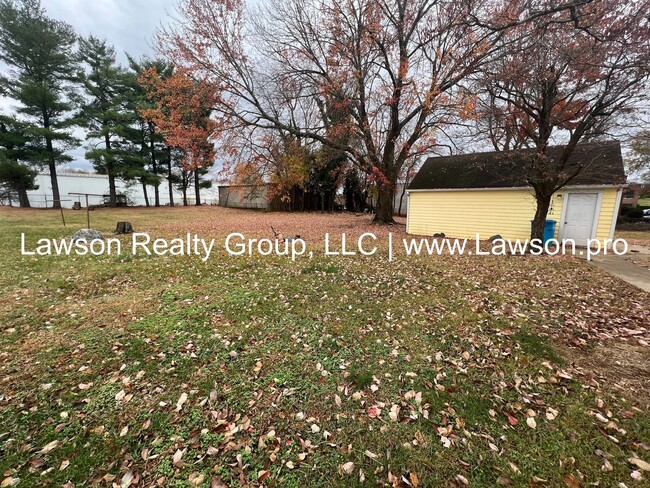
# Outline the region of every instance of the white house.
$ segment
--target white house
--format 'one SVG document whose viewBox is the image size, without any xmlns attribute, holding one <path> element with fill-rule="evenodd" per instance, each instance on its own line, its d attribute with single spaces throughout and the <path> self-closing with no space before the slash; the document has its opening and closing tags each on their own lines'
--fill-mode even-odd
<svg viewBox="0 0 650 488">
<path fill-rule="evenodd" d="M 90 193 L 98 195 L 107 195 L 109 191 L 108 176 L 90 173 L 78 173 L 61 171 L 57 175 L 60 196 L 61 200 L 70 200 L 61 202 L 63 207 L 70 208 L 74 202 L 78 201 L 85 205 L 85 197 L 73 196 L 69 193 Z M 29 200 L 32 207 L 51 207 L 53 202 L 51 179 L 49 173 L 43 172 L 38 174 L 36 183 L 40 188 L 28 192 Z M 133 181 L 128 184 L 118 178 L 116 181 L 117 193 L 125 195 L 130 206 L 145 206 L 145 201 L 142 185 Z M 211 204 L 218 204 L 218 190 L 215 185 L 214 189 L 201 189 L 202 203 Z M 169 205 L 169 197 L 167 180 L 163 178 L 159 187 L 160 205 Z M 98 205 L 104 202 L 102 196 L 89 196 L 89 205 Z M 174 189 L 174 205 L 183 205 L 182 193 Z M 147 191 L 150 204 L 154 205 L 154 186 L 148 186 Z M 194 204 L 194 190 L 192 187 L 188 192 L 188 204 Z"/>
</svg>

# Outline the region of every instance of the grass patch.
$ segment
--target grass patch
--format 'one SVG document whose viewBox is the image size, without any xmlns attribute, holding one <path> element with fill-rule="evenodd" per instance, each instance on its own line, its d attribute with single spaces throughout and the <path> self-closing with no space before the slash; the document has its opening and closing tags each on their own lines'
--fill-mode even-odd
<svg viewBox="0 0 650 488">
<path fill-rule="evenodd" d="M 524 330 L 521 330 L 513 335 L 513 339 L 526 354 L 545 360 L 547 360 L 557 365 L 563 366 L 566 362 L 556 349 L 550 342 L 549 338 L 540 334 Z"/>
<path fill-rule="evenodd" d="M 445 257 L 388 260 L 385 252 L 372 258 L 333 257 L 298 260 L 252 257 L 233 258 L 219 252 L 205 263 L 196 258 L 106 256 L 91 259 L 24 257 L 18 254 L 19 233 L 26 232 L 28 240 L 65 236 L 84 221 L 77 212 L 66 216 L 71 228 L 61 228 L 58 212 L 0 210 L 4 233 L 0 237 L 0 370 L 3 379 L 0 403 L 0 471 L 4 478 L 21 479 L 18 486 L 116 484 L 131 473 L 142 485 L 186 486 L 203 475 L 202 487 L 219 478 L 230 486 L 388 486 L 401 479 L 418 480 L 419 486 L 454 486 L 461 475 L 473 486 L 539 486 L 563 486 L 574 477 L 582 486 L 631 484 L 629 457 L 648 457 L 640 447 L 650 432 L 650 415 L 631 391 L 603 387 L 601 371 L 597 381 L 563 361 L 558 351 L 577 344 L 586 350 L 603 338 L 640 328 L 650 319 L 637 294 L 583 263 L 569 258 Z M 208 208 L 178 209 L 95 211 L 92 225 L 109 232 L 118 220 L 131 221 L 137 230 L 169 238 L 202 229 L 203 237 L 222 238 L 235 229 L 260 238 L 268 229 L 268 214 Z M 277 214 L 278 228 L 300 230 L 316 252 L 323 232 L 389 232 L 358 216 Z"/>
</svg>

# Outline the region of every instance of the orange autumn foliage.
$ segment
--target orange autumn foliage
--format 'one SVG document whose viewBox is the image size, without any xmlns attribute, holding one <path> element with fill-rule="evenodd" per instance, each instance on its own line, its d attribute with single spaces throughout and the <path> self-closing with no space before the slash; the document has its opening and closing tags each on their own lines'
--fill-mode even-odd
<svg viewBox="0 0 650 488">
<path fill-rule="evenodd" d="M 156 102 L 156 108 L 141 109 L 140 114 L 145 120 L 153 122 L 164 137 L 167 145 L 181 149 L 184 153 L 183 165 L 187 169 L 210 166 L 215 160 L 214 141 L 217 136 L 219 124 L 211 115 L 212 109 L 219 99 L 218 91 L 207 81 L 194 79 L 186 70 L 176 69 L 170 77 L 161 78 L 155 69 L 148 69 L 141 74 L 139 82 L 146 90 L 150 98 Z"/>
</svg>

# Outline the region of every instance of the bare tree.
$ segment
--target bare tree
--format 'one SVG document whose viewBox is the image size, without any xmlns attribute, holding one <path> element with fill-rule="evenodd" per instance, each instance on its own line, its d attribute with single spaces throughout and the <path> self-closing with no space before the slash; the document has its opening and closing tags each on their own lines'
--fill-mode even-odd
<svg viewBox="0 0 650 488">
<path fill-rule="evenodd" d="M 436 0 L 271 0 L 265 3 L 256 17 L 245 10 L 243 0 L 181 0 L 178 21 L 159 32 L 158 38 L 161 49 L 177 63 L 210 77 L 223 95 L 216 109 L 235 131 L 243 126 L 283 131 L 344 152 L 358 169 L 366 173 L 379 190 L 376 222 L 392 222 L 394 193 L 398 176 L 408 160 L 430 152 L 437 144 L 437 131 L 455 118 L 472 117 L 474 96 L 463 88 L 463 83 L 499 52 L 500 40 L 524 19 L 535 18 L 591 0 L 565 2 L 542 11 L 532 8 L 537 2 L 517 0 L 463 0 L 452 2 Z M 322 117 L 317 117 L 315 107 L 329 104 L 346 111 L 347 115 L 334 127 Z M 354 135 L 347 140 L 331 135 L 345 133 Z"/>
<path fill-rule="evenodd" d="M 634 110 L 647 94 L 645 84 L 650 74 L 650 26 L 647 14 L 650 8 L 650 1 L 640 0 L 622 4 L 608 0 L 600 0 L 557 13 L 550 19 L 537 19 L 517 27 L 499 40 L 502 54 L 483 69 L 479 87 L 485 87 L 488 139 L 498 149 L 510 149 L 528 145 L 535 149 L 527 164 L 527 180 L 534 190 L 537 206 L 531 237 L 541 238 L 552 195 L 569 183 L 585 169 L 585 165 L 573 165 L 569 163 L 578 144 L 603 135 L 614 117 Z M 561 143 L 563 150 L 559 157 L 549 157 L 548 148 Z"/>
</svg>

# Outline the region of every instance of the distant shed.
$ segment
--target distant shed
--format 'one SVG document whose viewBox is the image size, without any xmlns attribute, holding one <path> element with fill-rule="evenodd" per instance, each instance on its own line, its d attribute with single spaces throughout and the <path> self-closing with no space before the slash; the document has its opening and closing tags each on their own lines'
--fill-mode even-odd
<svg viewBox="0 0 650 488">
<path fill-rule="evenodd" d="M 456 238 L 474 238 L 478 232 L 483 239 L 498 234 L 508 239 L 527 239 L 530 235 L 530 222 L 534 216 L 536 206 L 533 190 L 526 180 L 526 166 L 531 150 L 519 151 L 493 152 L 429 158 L 408 187 L 407 233 L 430 236 L 440 232 Z M 578 145 L 569 163 L 569 169 L 583 167 L 581 173 L 553 196 L 548 218 L 557 220 L 556 235 L 559 239 L 572 238 L 579 244 L 585 244 L 588 239 L 612 239 L 625 180 L 620 144 L 614 141 Z M 558 158 L 562 147 L 553 147 L 548 151 L 551 158 Z"/>
</svg>

